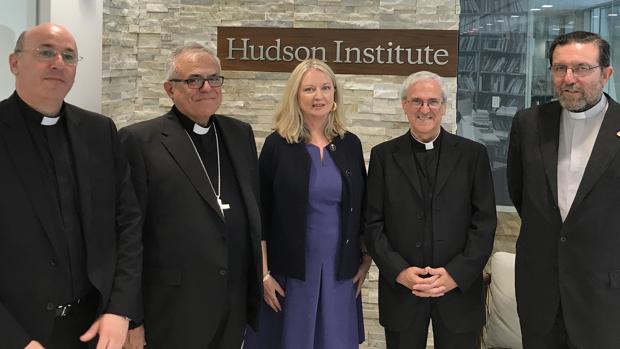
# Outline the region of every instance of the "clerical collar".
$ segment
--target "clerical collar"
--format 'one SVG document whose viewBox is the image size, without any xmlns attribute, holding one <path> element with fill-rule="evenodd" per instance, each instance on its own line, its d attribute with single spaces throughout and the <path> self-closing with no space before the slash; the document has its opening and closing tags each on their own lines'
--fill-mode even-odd
<svg viewBox="0 0 620 349">
<path fill-rule="evenodd" d="M 60 118 L 60 116 L 52 117 L 43 116 L 41 123 L 41 125 L 46 126 L 51 126 L 56 125 Z"/>
<path fill-rule="evenodd" d="M 603 94 L 599 102 L 589 109 L 585 111 L 581 112 L 574 112 L 564 109 L 564 111 L 570 118 L 578 120 L 587 119 L 600 115 L 604 111 L 607 106 L 608 100 L 607 102 L 607 97 Z"/>
<path fill-rule="evenodd" d="M 208 127 L 204 127 L 196 123 L 195 123 L 193 128 L 193 132 L 199 135 L 203 135 L 209 132 L 210 126 L 210 124 Z"/>
<path fill-rule="evenodd" d="M 215 114 L 210 117 L 207 126 L 202 126 L 196 123 L 184 114 L 177 109 L 176 106 L 173 106 L 173 110 L 175 114 L 178 118 L 185 130 L 190 134 L 204 135 L 208 133 L 214 121 L 213 122 Z"/>
<path fill-rule="evenodd" d="M 424 146 L 424 149 L 428 151 L 434 149 L 439 138 L 442 132 L 441 131 L 441 127 L 436 137 L 432 140 L 428 142 L 424 142 L 420 140 L 418 140 L 412 132 L 409 132 L 413 140 L 415 141 L 414 144 L 418 144 Z"/>
<path fill-rule="evenodd" d="M 15 94 L 24 116 L 33 123 L 38 124 L 44 126 L 52 126 L 57 124 L 61 117 L 64 113 L 65 106 L 64 101 L 59 113 L 55 116 L 47 116 L 33 108 L 29 105 L 16 93 Z"/>
</svg>

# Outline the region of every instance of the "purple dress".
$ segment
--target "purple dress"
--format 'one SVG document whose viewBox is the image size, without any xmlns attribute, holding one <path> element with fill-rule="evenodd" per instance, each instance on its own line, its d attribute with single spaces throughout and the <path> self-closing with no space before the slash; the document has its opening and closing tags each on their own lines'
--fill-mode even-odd
<svg viewBox="0 0 620 349">
<path fill-rule="evenodd" d="M 341 236 L 340 222 L 342 182 L 340 173 L 327 150 L 323 150 L 323 161 L 320 157 L 320 148 L 307 143 L 306 147 L 311 159 L 305 252 L 305 281 L 273 275 L 285 291 L 286 297 L 280 299 L 283 311 L 276 314 L 263 300 L 258 333 L 247 327 L 244 349 L 357 349 L 364 338 L 363 324 L 360 297 L 355 297 L 356 286 L 351 279 L 336 280 L 336 259 Z"/>
</svg>

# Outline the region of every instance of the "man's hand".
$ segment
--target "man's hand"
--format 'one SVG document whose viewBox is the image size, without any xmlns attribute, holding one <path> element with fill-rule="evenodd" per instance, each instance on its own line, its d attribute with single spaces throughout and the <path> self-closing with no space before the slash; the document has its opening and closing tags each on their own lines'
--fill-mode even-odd
<svg viewBox="0 0 620 349">
<path fill-rule="evenodd" d="M 268 274 L 263 280 L 264 292 L 264 299 L 267 304 L 276 312 L 282 311 L 281 305 L 277 297 L 276 293 L 285 298 L 285 292 L 275 278 Z"/>
<path fill-rule="evenodd" d="M 127 338 L 124 345 L 123 344 L 123 349 L 143 349 L 145 345 L 145 333 L 144 326 L 140 326 L 128 331 Z"/>
<path fill-rule="evenodd" d="M 24 349 L 45 349 L 39 342 L 32 340 Z"/>
<path fill-rule="evenodd" d="M 432 282 L 420 283 L 413 286 L 412 293 L 419 297 L 440 297 L 444 295 L 448 292 L 457 287 L 457 285 L 453 278 L 451 277 L 445 268 L 435 268 L 427 267 L 426 269 L 431 277 L 424 279 L 427 280 L 433 280 Z"/>
<path fill-rule="evenodd" d="M 97 344 L 96 349 L 121 349 L 125 341 L 128 332 L 129 320 L 124 317 L 118 315 L 106 313 L 99 317 L 91 326 L 79 339 L 83 342 L 87 342 L 92 340 L 97 335 L 99 335 L 99 339 Z"/>
<path fill-rule="evenodd" d="M 429 267 L 424 268 L 414 267 L 409 267 L 400 272 L 396 280 L 397 282 L 411 290 L 414 290 L 414 286 L 421 284 L 429 284 L 436 280 L 439 277 L 422 277 L 429 275 Z"/>
</svg>

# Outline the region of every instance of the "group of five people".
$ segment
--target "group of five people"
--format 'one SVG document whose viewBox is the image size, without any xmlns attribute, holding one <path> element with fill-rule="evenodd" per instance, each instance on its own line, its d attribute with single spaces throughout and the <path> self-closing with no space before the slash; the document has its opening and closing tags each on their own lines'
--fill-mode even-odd
<svg viewBox="0 0 620 349">
<path fill-rule="evenodd" d="M 413 73 L 403 83 L 399 99 L 410 128 L 401 136 L 372 148 L 367 175 L 360 139 L 346 129 L 341 87 L 330 67 L 320 60 L 302 61 L 291 74 L 275 114 L 274 132 L 265 139 L 259 158 L 251 125 L 219 114 L 224 80 L 218 58 L 201 44 L 187 44 L 171 53 L 163 89 L 175 105 L 164 115 L 117 130 L 111 120 L 63 101 L 71 89 L 80 57 L 72 34 L 61 25 L 43 24 L 22 32 L 8 61 L 15 78 L 15 93 L 0 104 L 0 340 L 3 348 L 53 349 L 94 348 L 241 348 L 356 348 L 364 339 L 360 292 L 373 258 L 379 269 L 379 315 L 388 348 L 425 348 L 431 319 L 436 348 L 480 348 L 480 331 L 485 322 L 483 269 L 493 248 L 496 219 L 492 174 L 486 150 L 481 144 L 447 132 L 440 126 L 449 101 L 443 79 L 430 71 Z M 608 43 L 593 33 L 575 32 L 558 37 L 550 47 L 551 76 L 558 101 L 517 112 L 511 130 L 508 163 L 509 193 L 522 219 L 516 262 L 517 302 L 525 348 L 615 348 L 620 342 L 620 269 L 620 229 L 608 223 L 620 202 L 620 155 L 620 118 L 617 104 L 602 90 L 612 73 Z"/>
</svg>

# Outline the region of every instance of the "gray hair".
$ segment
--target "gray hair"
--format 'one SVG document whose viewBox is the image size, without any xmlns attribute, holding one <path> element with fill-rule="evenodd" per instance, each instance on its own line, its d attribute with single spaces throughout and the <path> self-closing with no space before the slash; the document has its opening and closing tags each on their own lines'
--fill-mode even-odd
<svg viewBox="0 0 620 349">
<path fill-rule="evenodd" d="M 447 102 L 447 93 L 445 85 L 442 77 L 437 74 L 427 71 L 419 71 L 408 76 L 401 86 L 400 93 L 401 99 L 403 100 L 407 98 L 407 91 L 409 87 L 420 81 L 425 80 L 433 80 L 437 82 L 442 92 L 444 103 Z"/>
<path fill-rule="evenodd" d="M 167 63 L 167 69 L 166 80 L 169 80 L 175 78 L 176 70 L 176 62 L 178 57 L 185 54 L 190 53 L 205 53 L 210 55 L 216 62 L 218 66 L 218 72 L 222 71 L 221 70 L 221 64 L 219 59 L 216 54 L 212 50 L 208 48 L 203 45 L 196 42 L 191 42 L 175 49 L 169 56 Z"/>
</svg>

